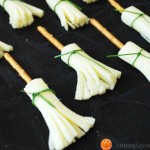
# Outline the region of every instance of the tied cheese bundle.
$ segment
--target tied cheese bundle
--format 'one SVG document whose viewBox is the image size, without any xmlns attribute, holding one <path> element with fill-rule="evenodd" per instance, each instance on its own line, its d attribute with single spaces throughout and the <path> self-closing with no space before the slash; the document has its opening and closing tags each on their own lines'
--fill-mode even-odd
<svg viewBox="0 0 150 150">
<path fill-rule="evenodd" d="M 24 90 L 29 96 L 32 100 L 33 101 L 34 99 L 34 105 L 40 110 L 50 131 L 49 140 L 49 146 L 50 150 L 60 150 L 65 148 L 76 141 L 76 138 L 81 138 L 85 133 L 89 131 L 90 128 L 92 128 L 95 122 L 95 119 L 91 117 L 84 117 L 77 114 L 72 111 L 62 104 L 58 99 L 48 87 L 46 83 L 41 79 L 39 78 L 40 79 L 35 79 L 28 83 L 24 89 Z"/>
<path fill-rule="evenodd" d="M 141 34 L 142 37 L 150 43 L 150 17 L 143 12 L 137 8 L 133 6 L 131 6 L 125 9 L 115 0 L 108 0 L 113 7 L 116 8 L 116 11 L 119 11 L 121 14 L 122 12 L 121 19 L 125 24 L 134 29 Z"/>
<path fill-rule="evenodd" d="M 105 91 L 107 90 L 113 90 L 117 82 L 117 78 L 118 80 L 121 76 L 121 72 L 117 70 L 113 69 L 98 61 L 94 59 L 87 54 L 76 44 L 69 44 L 62 49 L 61 55 L 61 59 L 67 64 L 76 70 L 78 78 L 76 90 L 75 99 L 80 100 L 87 100 L 93 96 L 98 95 L 98 94 L 101 95 L 107 92 Z"/>
<path fill-rule="evenodd" d="M 82 0 L 88 4 L 98 1 L 96 0 Z"/>
<path fill-rule="evenodd" d="M 143 37 L 144 38 L 150 43 L 150 17 L 135 7 L 133 6 L 131 6 L 127 8 L 123 11 L 121 18 L 123 22 L 127 25 L 131 27 L 140 33 Z"/>
<path fill-rule="evenodd" d="M 11 24 L 14 29 L 21 28 L 28 26 L 32 24 L 34 20 L 33 15 L 41 18 L 44 14 L 44 11 L 40 9 L 25 3 L 20 1 L 21 0 L 0 0 L 0 4 L 5 10 L 9 15 L 10 24 Z"/>
<path fill-rule="evenodd" d="M 148 80 L 150 83 L 150 53 L 149 53 L 137 45 L 132 42 L 127 42 L 121 49 L 118 54 L 119 57 L 126 62 L 130 64 L 136 68 L 141 72 L 143 73 L 143 74 Z"/>
<path fill-rule="evenodd" d="M 2 58 L 4 54 L 4 52 L 8 52 L 13 51 L 13 47 L 10 45 L 4 43 L 0 41 L 0 58 Z"/>
<path fill-rule="evenodd" d="M 60 20 L 61 24 L 61 26 L 65 28 L 66 32 L 67 31 L 69 30 L 69 26 L 73 29 L 74 29 L 84 26 L 86 24 L 88 24 L 89 20 L 89 19 L 86 15 L 81 12 L 79 7 L 70 1 L 68 0 L 46 0 L 47 3 L 52 10 L 56 13 Z"/>
<path fill-rule="evenodd" d="M 75 113 L 61 103 L 59 99 L 55 96 L 54 91 L 50 89 L 44 81 L 40 78 L 39 78 L 32 80 L 31 78 L 26 72 L 15 60 L 9 53 L 5 52 L 4 57 L 13 68 L 17 71 L 19 75 L 27 84 L 24 89 L 24 92 L 31 98 L 32 102 L 33 105 L 37 107 L 43 116 L 48 127 L 50 131 L 49 138 L 49 148 L 52 150 L 60 150 L 65 148 L 76 141 L 76 139 L 78 139 L 82 137 L 85 133 L 89 131 L 89 129 L 93 127 L 95 120 L 93 117 L 84 117 Z M 6 49 L 7 52 L 7 45 L 5 45 Z"/>
</svg>

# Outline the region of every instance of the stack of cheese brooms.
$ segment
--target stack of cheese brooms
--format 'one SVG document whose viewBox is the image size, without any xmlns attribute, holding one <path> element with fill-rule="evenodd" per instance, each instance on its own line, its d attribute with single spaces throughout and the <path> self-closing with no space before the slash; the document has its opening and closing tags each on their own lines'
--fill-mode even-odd
<svg viewBox="0 0 150 150">
<path fill-rule="evenodd" d="M 95 19 L 91 19 L 90 22 L 94 27 L 95 27 L 104 35 L 114 44 L 120 49 L 121 49 L 117 55 L 110 55 L 107 57 L 118 57 L 130 64 L 141 72 L 142 72 L 145 77 L 150 81 L 150 53 L 146 51 L 145 50 L 134 43 L 130 41 L 125 44 L 125 45 L 122 43 L 115 37 L 105 28 L 97 21 Z M 133 6 L 129 7 L 126 9 L 125 9 L 121 6 L 114 0 L 109 0 L 109 1 L 116 9 L 117 10 L 122 13 L 122 21 L 128 25 L 132 27 L 140 33 L 146 40 L 150 42 L 150 17 L 145 14 L 138 9 Z"/>
<path fill-rule="evenodd" d="M 59 150 L 63 149 L 77 140 L 75 139 L 81 138 L 89 129 L 93 127 L 95 120 L 93 117 L 84 117 L 77 114 L 72 111 L 62 104 L 58 98 L 56 97 L 54 93 L 41 78 L 33 79 L 33 81 L 30 77 L 22 68 L 11 56 L 8 52 L 9 51 L 13 50 L 12 46 L 6 44 L 2 42 L 0 42 L 0 51 L 1 55 L 0 56 L 4 56 L 4 57 L 10 64 L 19 74 L 19 76 L 21 76 L 23 80 L 27 82 L 27 84 L 24 89 L 25 93 L 31 98 L 32 102 L 39 110 L 43 116 L 48 127 L 50 131 L 49 140 L 49 148 L 52 150 Z"/>
<path fill-rule="evenodd" d="M 44 13 L 44 11 L 36 7 L 30 5 L 20 0 L 0 0 L 0 6 L 4 8 L 4 10 L 8 13 L 9 17 L 9 22 L 15 30 L 16 29 L 17 29 L 29 26 L 30 25 L 34 22 L 34 20 L 33 16 L 42 17 L 43 17 Z M 46 0 L 47 3 L 51 8 L 57 14 L 61 21 L 62 26 L 64 26 L 67 31 L 68 29 L 68 25 L 72 27 L 74 29 L 77 27 L 83 26 L 83 25 L 87 24 L 89 20 L 88 19 L 80 10 L 80 8 L 69 0 Z M 95 2 L 97 0 L 83 0 L 84 2 L 89 3 Z"/>
<path fill-rule="evenodd" d="M 122 43 L 115 37 L 105 28 L 99 22 L 94 19 L 92 19 L 91 18 L 90 23 L 94 26 L 105 36 L 115 45 L 121 50 L 115 55 L 110 55 L 107 57 L 118 57 L 125 61 L 126 62 L 130 64 L 134 67 L 138 69 L 148 80 L 149 82 L 150 80 L 150 53 L 149 53 L 142 48 L 137 45 L 134 43 L 130 41 L 125 44 L 125 45 Z"/>
<path fill-rule="evenodd" d="M 94 19 L 90 19 L 86 16 L 87 17 L 83 16 L 86 18 L 85 21 L 86 23 L 89 19 L 90 23 L 100 31 L 111 41 L 119 48 L 122 48 L 119 52 L 119 54 L 110 56 L 108 57 L 119 57 L 133 66 L 143 73 L 148 80 L 150 81 L 150 53 L 149 53 L 142 48 L 132 42 L 128 42 L 128 43 L 124 45 L 102 26 L 98 21 Z M 120 6 L 117 2 L 113 0 L 109 0 L 109 1 L 119 12 L 123 12 L 122 16 L 122 20 L 127 24 L 137 30 L 146 40 L 150 41 L 150 33 L 150 17 L 145 14 L 133 6 L 126 9 Z M 73 62 L 73 58 L 78 57 L 75 59 L 78 59 L 79 55 L 79 50 L 74 56 L 69 52 L 77 49 L 81 50 L 81 48 L 75 45 L 68 45 L 70 46 L 66 46 L 63 50 L 63 45 L 62 47 L 58 47 L 58 49 L 62 50 L 62 54 L 61 57 L 63 61 L 67 63 L 70 58 L 70 53 L 71 55 L 71 59 Z M 56 0 L 53 0 L 49 1 L 51 9 L 57 8 L 60 12 L 64 10 L 63 3 L 65 7 L 66 0 L 64 3 L 60 0 L 58 0 L 59 2 L 54 4 L 54 2 Z M 79 81 L 83 81 L 79 83 L 86 83 L 84 79 L 84 76 L 79 75 L 78 71 L 77 70 L 79 69 L 79 65 L 77 65 L 76 64 L 77 68 L 76 70 L 75 63 L 72 63 L 71 67 L 73 67 L 77 72 L 78 76 L 78 81 Z M 53 43 L 53 40 L 51 40 L 52 35 L 47 35 L 49 34 L 46 30 L 44 31 L 40 31 L 45 29 L 41 29 L 43 27 L 39 27 L 39 31 L 51 42 Z M 75 21 L 80 21 L 77 23 L 79 26 L 80 22 L 83 25 L 82 21 L 79 20 L 75 17 L 73 17 L 69 12 L 65 14 L 71 17 L 69 18 Z M 79 87 L 82 84 L 77 84 L 76 99 L 79 99 L 77 95 Z M 116 74 L 116 79 L 120 77 L 120 73 L 115 70 Z M 90 61 L 86 57 L 82 57 L 82 60 L 86 60 L 86 62 Z M 109 88 L 107 89 L 113 89 L 111 85 L 110 87 L 107 86 L 104 86 Z M 103 81 L 105 82 L 109 82 L 110 83 L 108 79 L 107 79 Z M 62 22 L 63 18 L 60 18 L 61 22 Z M 98 78 L 102 78 L 101 74 Z M 106 71 L 106 68 L 102 68 Z M 88 72 L 88 75 L 90 71 L 85 73 L 87 74 Z M 52 7 L 52 2 L 54 5 Z M 91 60 L 90 63 L 92 63 Z M 103 72 L 104 74 L 103 70 L 101 73 Z M 104 75 L 103 78 L 105 78 Z M 80 57 L 81 59 L 81 54 Z M 87 67 L 87 63 L 86 63 L 86 64 Z M 80 80 L 79 79 L 83 78 Z M 85 90 L 80 90 L 83 91 Z"/>
<path fill-rule="evenodd" d="M 76 138 L 80 138 L 94 125 L 95 119 L 91 117 L 83 117 L 73 112 L 63 105 L 57 98 L 54 93 L 41 78 L 36 79 L 32 80 L 26 72 L 22 68 L 7 52 L 12 51 L 13 47 L 2 42 L 0 42 L 0 57 L 4 57 L 19 74 L 27 83 L 26 87 L 24 89 L 25 93 L 31 98 L 33 104 L 39 109 L 43 116 L 45 120 L 50 131 L 49 142 L 49 146 L 51 150 L 56 149 L 58 150 L 66 147 L 72 143 L 75 142 Z M 121 76 L 121 72 L 110 67 L 94 59 L 87 54 L 75 43 L 64 46 L 56 39 L 52 35 L 48 33 L 46 29 L 40 26 L 39 25 L 38 29 L 41 34 L 45 37 L 55 46 L 61 51 L 61 55 L 56 56 L 56 58 L 59 57 L 68 65 L 76 70 L 78 78 L 76 90 L 75 99 L 80 100 L 86 100 L 96 95 L 100 95 L 105 93 L 107 89 L 111 90 L 115 87 L 117 80 Z M 74 29 L 80 27 L 81 27 L 89 22 L 94 26 L 100 31 L 119 48 L 121 48 L 118 55 L 112 55 L 108 57 L 119 57 L 125 61 L 132 65 L 141 71 L 147 78 L 150 82 L 150 54 L 132 42 L 129 42 L 124 45 L 102 26 L 99 22 L 94 19 L 89 19 L 86 15 L 81 12 L 79 7 L 70 1 L 68 0 L 46 0 L 51 9 L 57 14 L 60 19 L 62 25 L 67 31 L 69 28 L 69 26 Z M 0 0 L 0 4 L 8 13 L 10 17 L 10 23 L 13 28 L 21 28 L 30 25 L 34 20 L 33 15 L 40 17 L 42 17 L 44 13 L 43 10 L 37 8 L 20 1 L 14 1 Z M 150 18 L 142 12 L 133 7 L 129 8 L 125 10 L 118 4 L 114 0 L 109 0 L 112 5 L 116 7 L 118 11 L 123 12 L 122 18 L 128 25 L 139 31 L 142 36 L 147 40 L 150 41 L 150 38 L 148 34 L 149 30 L 149 26 Z M 83 0 L 88 3 L 96 1 L 94 0 Z"/>
</svg>

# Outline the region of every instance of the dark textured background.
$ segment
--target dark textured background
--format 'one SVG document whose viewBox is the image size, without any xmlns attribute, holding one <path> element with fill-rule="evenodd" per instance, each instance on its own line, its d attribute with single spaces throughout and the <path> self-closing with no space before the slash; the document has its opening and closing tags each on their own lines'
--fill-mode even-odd
<svg viewBox="0 0 150 150">
<path fill-rule="evenodd" d="M 67 150 L 99 150 L 99 142 L 104 138 L 110 138 L 113 143 L 113 150 L 117 150 L 117 144 L 133 144 L 137 143 L 142 144 L 150 144 L 150 84 L 141 73 L 118 58 L 108 59 L 105 55 L 112 54 L 116 54 L 119 50 L 113 45 L 95 29 L 90 24 L 84 27 L 76 30 L 67 32 L 62 28 L 60 26 L 60 22 L 56 15 L 52 12 L 44 1 L 32 0 L 33 1 L 27 0 L 25 1 L 45 10 L 45 16 L 41 19 L 35 18 L 35 22 L 29 27 L 19 30 L 12 29 L 8 22 L 8 16 L 2 8 L 0 10 L 0 40 L 13 45 L 15 50 L 11 54 L 24 68 L 31 76 L 32 78 L 41 77 L 48 83 L 50 87 L 56 91 L 58 97 L 61 98 L 63 103 L 71 109 L 82 115 L 93 116 L 96 118 L 96 123 L 93 129 L 85 136 L 74 144 L 67 148 Z M 31 104 L 31 100 L 23 93 L 19 90 L 24 88 L 25 83 L 4 59 L 1 59 L 0 66 L 0 150 L 48 150 L 48 137 L 49 131 L 39 111 Z M 123 72 L 122 77 L 113 91 L 108 91 L 106 95 L 93 97 L 88 101 L 74 101 L 74 95 L 76 84 L 76 72 L 65 64 L 59 59 L 53 59 L 54 56 L 59 54 L 59 51 L 54 47 L 36 31 L 36 27 L 39 25 L 43 25 L 57 37 L 64 45 L 69 44 L 74 42 L 80 45 L 91 56 L 104 63 Z M 131 40 L 150 52 L 150 45 L 137 33 L 133 30 L 129 28 L 121 22 L 119 13 L 114 11 L 113 10 L 106 0 L 99 0 L 99 2 L 89 5 L 87 5 L 80 0 L 73 0 L 83 8 L 83 12 L 87 14 L 90 17 L 96 18 L 124 43 Z M 118 0 L 122 5 L 124 7 L 135 5 L 146 13 L 150 15 L 150 0 Z M 140 148 L 134 148 L 137 150 Z"/>
</svg>

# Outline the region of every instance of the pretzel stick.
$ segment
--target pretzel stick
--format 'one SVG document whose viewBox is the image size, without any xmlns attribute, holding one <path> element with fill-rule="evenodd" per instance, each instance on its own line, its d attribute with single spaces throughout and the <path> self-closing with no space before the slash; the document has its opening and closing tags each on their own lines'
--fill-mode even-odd
<svg viewBox="0 0 150 150">
<path fill-rule="evenodd" d="M 122 13 L 124 10 L 124 8 L 118 3 L 114 0 L 108 0 L 111 5 L 118 10 L 121 10 L 118 12 Z"/>
<path fill-rule="evenodd" d="M 9 53 L 4 53 L 4 58 L 5 58 L 8 63 L 9 61 L 9 63 L 19 74 L 19 76 L 21 76 L 23 80 L 27 82 L 28 83 L 32 80 L 29 75 L 24 71 L 26 70 L 23 70 L 23 69 L 13 58 Z"/>
<path fill-rule="evenodd" d="M 122 43 L 116 38 L 105 28 L 96 20 L 91 18 L 90 21 L 91 24 L 95 27 L 101 32 L 113 43 L 119 48 L 121 48 L 125 45 Z M 47 39 L 57 48 L 61 51 L 64 47 L 58 40 L 53 37 L 53 35 L 48 32 L 44 27 L 38 26 L 37 29 L 43 36 Z"/>
<path fill-rule="evenodd" d="M 61 51 L 64 47 L 54 36 L 53 38 L 53 35 L 48 32 L 44 27 L 40 26 L 38 26 L 37 29 L 49 42 L 50 40 L 50 44 L 51 42 L 57 49 Z"/>
<path fill-rule="evenodd" d="M 91 17 L 90 22 L 95 28 L 96 28 L 106 37 L 115 45 L 120 49 L 121 48 L 125 45 L 121 42 L 112 34 L 105 28 L 96 20 L 92 18 Z"/>
</svg>

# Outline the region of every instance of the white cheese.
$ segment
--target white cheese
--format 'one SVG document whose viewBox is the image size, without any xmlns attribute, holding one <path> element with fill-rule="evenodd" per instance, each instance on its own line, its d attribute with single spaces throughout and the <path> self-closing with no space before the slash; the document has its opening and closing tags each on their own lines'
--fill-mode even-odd
<svg viewBox="0 0 150 150">
<path fill-rule="evenodd" d="M 140 11 L 140 10 L 133 6 L 131 6 L 127 8 L 123 11 L 121 18 L 124 23 L 129 26 L 132 27 L 138 32 L 150 43 L 150 17 L 147 15 L 143 13 L 145 12 Z M 144 14 L 143 16 L 139 16 L 139 14 Z"/>
<path fill-rule="evenodd" d="M 118 54 L 121 55 L 123 54 L 124 56 L 119 56 L 121 59 L 128 63 L 132 65 L 134 61 L 135 61 L 134 66 L 136 68 L 141 72 L 142 72 L 145 77 L 150 81 L 150 53 L 146 51 L 137 45 L 132 42 L 131 43 L 130 41 L 126 43 L 121 49 Z M 145 55 L 144 56 L 140 55 L 137 59 L 137 54 L 133 55 L 124 55 L 124 54 L 139 53 L 141 50 L 141 54 Z M 147 57 L 144 57 L 145 56 Z M 135 60 L 136 59 L 136 62 Z"/>
</svg>

